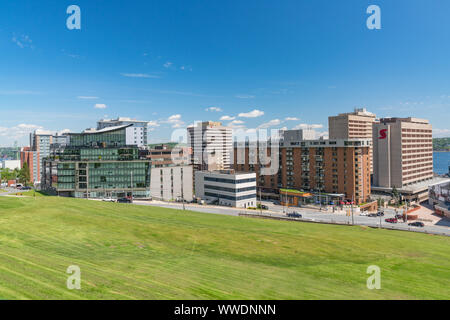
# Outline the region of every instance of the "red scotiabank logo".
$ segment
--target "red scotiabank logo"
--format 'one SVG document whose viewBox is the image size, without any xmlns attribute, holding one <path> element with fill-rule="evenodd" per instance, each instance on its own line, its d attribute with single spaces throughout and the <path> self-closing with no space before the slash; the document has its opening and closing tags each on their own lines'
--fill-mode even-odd
<svg viewBox="0 0 450 320">
<path fill-rule="evenodd" d="M 386 135 L 387 129 L 383 129 L 379 131 L 380 135 L 379 139 L 386 139 L 387 137 L 387 133 Z"/>
</svg>

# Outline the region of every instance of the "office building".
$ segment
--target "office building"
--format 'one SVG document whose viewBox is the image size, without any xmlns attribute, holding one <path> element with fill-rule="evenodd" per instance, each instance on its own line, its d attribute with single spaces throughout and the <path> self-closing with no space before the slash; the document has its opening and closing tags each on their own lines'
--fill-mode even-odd
<svg viewBox="0 0 450 320">
<path fill-rule="evenodd" d="M 119 198 L 123 197 L 144 198 L 150 198 L 150 161 L 139 159 L 139 148 L 135 145 L 127 145 L 126 136 L 126 131 L 132 124 L 113 127 L 109 127 L 98 130 L 69 134 L 69 144 L 53 150 L 50 156 L 44 160 L 42 183 L 42 189 L 55 194 L 80 198 L 92 197 L 97 198 L 108 197 Z"/>
<path fill-rule="evenodd" d="M 331 116 L 328 118 L 329 124 L 329 139 L 372 139 L 372 127 L 376 120 L 376 115 L 367 111 L 365 108 L 356 108 L 352 113 L 342 113 L 337 116 Z M 369 152 L 372 160 L 373 154 L 372 146 Z M 371 172 L 373 172 L 373 167 L 371 164 Z"/>
<path fill-rule="evenodd" d="M 394 187 L 407 196 L 410 201 L 424 201 L 428 196 L 428 184 L 433 180 L 433 157 L 432 126 L 427 120 L 409 117 L 410 118 L 386 118 L 380 119 L 379 123 L 374 124 L 373 130 L 374 142 L 373 148 L 374 170 L 373 189 L 377 191 L 389 191 Z"/>
<path fill-rule="evenodd" d="M 232 170 L 222 170 L 220 171 L 199 171 L 195 172 L 195 194 L 198 199 L 206 200 L 209 203 L 215 203 L 226 206 L 242 208 L 255 207 L 257 206 L 256 191 L 256 173 L 239 173 Z"/>
<path fill-rule="evenodd" d="M 125 117 L 120 117 L 116 119 L 103 119 L 97 122 L 97 130 L 99 130 L 110 127 L 115 127 L 125 125 L 132 125 L 127 127 L 126 132 L 126 145 L 136 145 L 139 147 L 146 146 L 148 143 L 148 121 L 142 121 Z"/>
<path fill-rule="evenodd" d="M 194 166 L 194 170 L 207 171 L 230 169 L 231 165 L 231 155 L 233 150 L 232 133 L 232 129 L 224 126 L 219 122 L 207 121 L 209 122 L 201 122 L 187 128 L 188 145 L 192 150 L 191 162 Z"/>
<path fill-rule="evenodd" d="M 369 198 L 371 192 L 370 179 L 370 162 L 369 150 L 372 139 L 321 139 L 317 140 L 280 141 L 278 155 L 273 154 L 272 148 L 267 148 L 267 152 L 261 151 L 273 162 L 278 157 L 279 167 L 274 174 L 260 175 L 261 168 L 270 166 L 271 164 L 261 165 L 259 146 L 248 144 L 242 147 L 235 145 L 234 158 L 234 168 L 239 171 L 256 173 L 258 185 L 263 196 L 267 198 L 280 198 L 280 189 L 298 190 L 298 191 L 312 194 L 312 198 L 319 200 L 325 204 L 330 201 L 353 201 L 358 204 L 366 202 Z"/>
</svg>

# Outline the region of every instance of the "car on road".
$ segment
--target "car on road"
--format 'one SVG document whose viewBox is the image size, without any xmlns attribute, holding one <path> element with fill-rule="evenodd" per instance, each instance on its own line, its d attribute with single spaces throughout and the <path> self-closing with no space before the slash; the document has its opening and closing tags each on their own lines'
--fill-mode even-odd
<svg viewBox="0 0 450 320">
<path fill-rule="evenodd" d="M 387 222 L 390 223 L 398 223 L 398 219 L 396 218 L 389 218 L 384 220 Z"/>
<path fill-rule="evenodd" d="M 379 215 L 376 213 L 372 213 L 368 214 L 368 217 L 376 217 Z"/>
<path fill-rule="evenodd" d="M 425 226 L 423 222 L 416 221 L 416 222 L 409 223 L 408 226 L 420 227 L 424 227 Z"/>
<path fill-rule="evenodd" d="M 302 218 L 302 215 L 296 212 L 290 212 L 292 213 L 287 213 L 287 216 L 293 218 Z"/>
<path fill-rule="evenodd" d="M 25 186 L 20 189 L 21 191 L 32 190 L 32 188 L 27 186 Z"/>
<path fill-rule="evenodd" d="M 359 215 L 362 216 L 369 216 L 369 213 L 367 212 L 362 211 L 362 213 L 361 211 Z"/>
<path fill-rule="evenodd" d="M 377 212 L 376 216 L 384 216 L 384 212 L 380 211 L 378 212 Z"/>
<path fill-rule="evenodd" d="M 108 198 L 103 198 L 102 201 L 107 202 L 116 202 L 116 200 L 110 197 L 106 197 Z"/>
<path fill-rule="evenodd" d="M 403 215 L 401 214 L 397 214 L 396 213 L 395 218 L 399 219 L 403 219 Z"/>
<path fill-rule="evenodd" d="M 120 198 L 116 201 L 119 203 L 132 203 L 132 200 L 128 198 Z"/>
<path fill-rule="evenodd" d="M 266 210 L 268 210 L 270 208 L 266 205 L 261 205 L 261 209 Z"/>
</svg>

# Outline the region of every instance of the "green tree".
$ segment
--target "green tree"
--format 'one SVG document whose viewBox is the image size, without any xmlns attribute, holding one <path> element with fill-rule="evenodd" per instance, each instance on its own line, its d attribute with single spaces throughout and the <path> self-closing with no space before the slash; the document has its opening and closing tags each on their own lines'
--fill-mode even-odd
<svg viewBox="0 0 450 320">
<path fill-rule="evenodd" d="M 25 162 L 23 165 L 22 169 L 19 170 L 18 176 L 19 182 L 25 185 L 29 185 L 30 183 L 30 178 L 29 167 L 27 163 Z"/>
</svg>

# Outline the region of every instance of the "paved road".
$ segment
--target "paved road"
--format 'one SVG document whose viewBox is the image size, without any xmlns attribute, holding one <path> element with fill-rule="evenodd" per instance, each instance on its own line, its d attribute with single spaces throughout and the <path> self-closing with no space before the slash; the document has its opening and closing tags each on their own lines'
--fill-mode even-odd
<svg viewBox="0 0 450 320">
<path fill-rule="evenodd" d="M 375 227 L 379 227 L 381 222 L 381 227 L 393 229 L 413 231 L 435 233 L 442 234 L 450 236 L 450 228 L 445 226 L 426 225 L 424 228 L 416 227 L 410 227 L 407 223 L 401 222 L 395 224 L 385 222 L 385 219 L 395 217 L 395 210 L 386 208 L 384 217 L 370 217 L 355 215 L 353 217 L 353 223 L 356 225 L 361 225 Z M 324 212 L 308 208 L 288 208 L 289 212 L 296 211 L 302 215 L 302 220 L 321 222 L 345 224 L 352 224 L 352 217 L 341 214 L 336 214 Z M 185 204 L 186 210 L 188 210 L 205 213 L 221 214 L 237 216 L 240 213 L 259 214 L 261 210 L 249 210 L 205 205 L 189 204 Z M 168 203 L 160 201 L 154 201 L 150 202 L 144 201 L 135 201 L 134 203 L 138 205 L 143 205 L 161 207 L 176 209 L 183 209 L 182 203 Z M 287 215 L 284 212 L 285 208 L 279 205 L 275 205 L 271 202 L 263 202 L 262 203 L 268 206 L 270 210 L 262 210 L 263 214 L 271 215 L 275 217 L 284 217 Z"/>
</svg>

